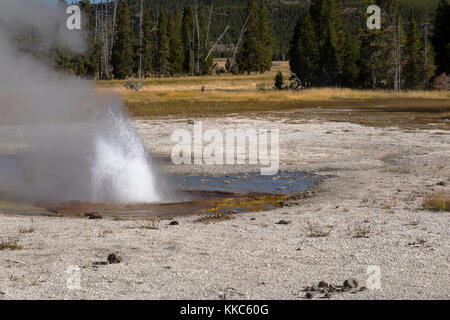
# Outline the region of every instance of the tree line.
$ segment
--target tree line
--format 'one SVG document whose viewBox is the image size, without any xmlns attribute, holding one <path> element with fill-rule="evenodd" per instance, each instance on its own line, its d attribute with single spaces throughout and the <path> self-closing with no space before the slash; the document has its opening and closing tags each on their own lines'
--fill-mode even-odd
<svg viewBox="0 0 450 320">
<path fill-rule="evenodd" d="M 92 3 L 88 0 L 81 0 L 80 5 L 86 17 L 85 29 L 88 33 L 89 49 L 87 53 L 82 55 L 75 55 L 60 47 L 56 55 L 56 66 L 58 70 L 82 76 L 93 76 L 98 79 L 123 79 L 133 76 L 141 78 L 150 76 L 203 75 L 210 74 L 213 66 L 214 49 L 228 30 L 229 25 L 216 40 L 211 32 L 213 6 L 206 10 L 197 5 L 188 5 L 181 10 L 177 8 L 169 14 L 161 7 L 156 18 L 153 18 L 150 8 L 146 7 L 143 0 L 140 1 L 139 15 L 134 24 L 127 0 L 101 3 Z M 274 40 L 269 12 L 264 2 L 259 3 L 255 0 L 249 0 L 246 11 L 247 16 L 234 50 L 230 55 L 227 65 L 228 71 L 239 72 L 264 72 L 271 69 L 274 47 Z"/>
<path fill-rule="evenodd" d="M 359 12 L 363 22 L 356 34 L 352 33 L 348 22 L 344 17 L 341 0 L 313 0 L 307 13 L 301 17 L 295 28 L 290 54 L 290 69 L 302 83 L 302 86 L 338 86 L 354 88 L 389 88 L 397 91 L 403 89 L 425 89 L 436 74 L 449 73 L 450 50 L 449 43 L 449 29 L 450 7 L 447 0 L 440 0 L 435 16 L 434 25 L 431 21 L 427 13 L 420 22 L 414 18 L 404 19 L 400 13 L 395 0 L 366 0 L 366 9 L 369 5 L 376 4 L 382 8 L 382 28 L 378 30 L 370 30 L 364 25 L 368 17 L 364 9 Z"/>
<path fill-rule="evenodd" d="M 304 10 L 293 29 L 290 46 L 285 55 L 290 58 L 291 70 L 304 86 L 337 86 L 357 88 L 425 89 L 433 77 L 442 73 L 449 73 L 449 32 L 448 28 L 449 8 L 448 0 L 440 0 L 435 14 L 405 14 L 395 0 L 365 0 L 360 10 L 344 10 L 345 0 L 312 0 L 310 5 Z M 215 8 L 214 2 L 200 1 L 181 1 L 166 11 L 162 4 L 156 12 L 154 2 L 143 0 L 123 0 L 96 2 L 81 0 L 79 4 L 86 16 L 85 28 L 88 32 L 89 50 L 85 55 L 75 55 L 60 47 L 56 54 L 56 65 L 59 70 L 99 79 L 122 79 L 134 76 L 141 78 L 150 76 L 203 75 L 210 74 L 213 68 L 213 60 L 219 43 L 224 43 L 227 35 L 232 29 L 230 25 L 224 26 L 220 32 L 213 32 L 217 20 L 213 20 Z M 273 24 L 273 14 L 269 10 L 275 1 L 246 0 L 246 9 L 242 10 L 239 31 L 233 37 L 224 71 L 238 73 L 265 72 L 271 68 L 272 61 L 279 53 L 279 26 Z M 382 30 L 368 30 L 365 26 L 366 16 L 365 9 L 371 4 L 378 4 L 383 10 Z"/>
</svg>

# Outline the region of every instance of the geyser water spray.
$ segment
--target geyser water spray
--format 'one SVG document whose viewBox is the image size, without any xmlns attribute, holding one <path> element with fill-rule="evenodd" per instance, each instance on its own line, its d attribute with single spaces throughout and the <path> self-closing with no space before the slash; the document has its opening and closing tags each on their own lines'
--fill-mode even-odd
<svg viewBox="0 0 450 320">
<path fill-rule="evenodd" d="M 93 155 L 91 168 L 92 188 L 92 202 L 119 202 L 123 203 L 150 202 L 155 202 L 160 200 L 156 192 L 154 177 L 144 148 L 138 136 L 129 122 L 124 116 L 122 111 L 110 107 L 103 110 L 97 114 L 93 123 L 97 132 L 93 137 Z"/>
</svg>

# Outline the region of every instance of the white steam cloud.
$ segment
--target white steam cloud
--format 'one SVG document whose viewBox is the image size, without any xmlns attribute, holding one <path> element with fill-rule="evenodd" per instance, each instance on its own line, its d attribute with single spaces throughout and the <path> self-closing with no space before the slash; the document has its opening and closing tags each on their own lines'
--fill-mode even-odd
<svg viewBox="0 0 450 320">
<path fill-rule="evenodd" d="M 26 0 L 0 0 L 0 197 L 9 197 L 37 201 L 78 201 L 123 203 L 154 202 L 160 201 L 160 197 L 155 190 L 155 179 L 142 143 L 124 114 L 121 98 L 99 96 L 91 82 L 63 76 L 33 57 L 34 53 L 62 45 L 80 53 L 86 46 L 81 31 L 70 31 L 66 29 L 64 8 Z M 39 47 L 32 47 L 28 41 L 18 40 L 24 30 L 36 30 L 40 38 Z"/>
</svg>

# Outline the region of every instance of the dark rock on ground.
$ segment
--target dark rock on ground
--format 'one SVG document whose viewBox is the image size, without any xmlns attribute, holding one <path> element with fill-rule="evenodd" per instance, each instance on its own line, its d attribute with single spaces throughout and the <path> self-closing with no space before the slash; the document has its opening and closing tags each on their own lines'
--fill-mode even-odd
<svg viewBox="0 0 450 320">
<path fill-rule="evenodd" d="M 174 226 L 179 225 L 179 222 L 174 220 L 175 221 L 171 221 L 169 224 L 169 225 Z"/>
<path fill-rule="evenodd" d="M 325 300 L 326 299 L 330 299 L 332 296 L 332 294 L 328 293 L 324 295 Z"/>
<path fill-rule="evenodd" d="M 91 220 L 102 220 L 103 218 L 102 216 L 97 213 L 85 213 L 84 216 Z"/>
<path fill-rule="evenodd" d="M 277 224 L 282 225 L 288 225 L 292 223 L 292 221 L 280 220 L 281 221 L 277 222 Z"/>
<path fill-rule="evenodd" d="M 305 296 L 306 299 L 312 299 L 314 295 L 312 294 L 314 293 L 308 292 L 307 292 Z"/>
<path fill-rule="evenodd" d="M 108 255 L 107 260 L 109 264 L 117 264 L 121 262 L 122 260 L 123 259 L 119 256 L 113 253 L 112 253 Z"/>
</svg>

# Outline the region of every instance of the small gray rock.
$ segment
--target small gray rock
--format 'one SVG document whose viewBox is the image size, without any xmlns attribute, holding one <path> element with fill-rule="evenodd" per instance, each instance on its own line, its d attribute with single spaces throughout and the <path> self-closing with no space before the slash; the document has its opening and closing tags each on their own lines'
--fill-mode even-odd
<svg viewBox="0 0 450 320">
<path fill-rule="evenodd" d="M 353 289 L 358 287 L 358 281 L 356 279 L 352 278 L 350 279 L 348 279 L 344 281 L 343 286 L 345 288 L 349 289 Z"/>
</svg>

